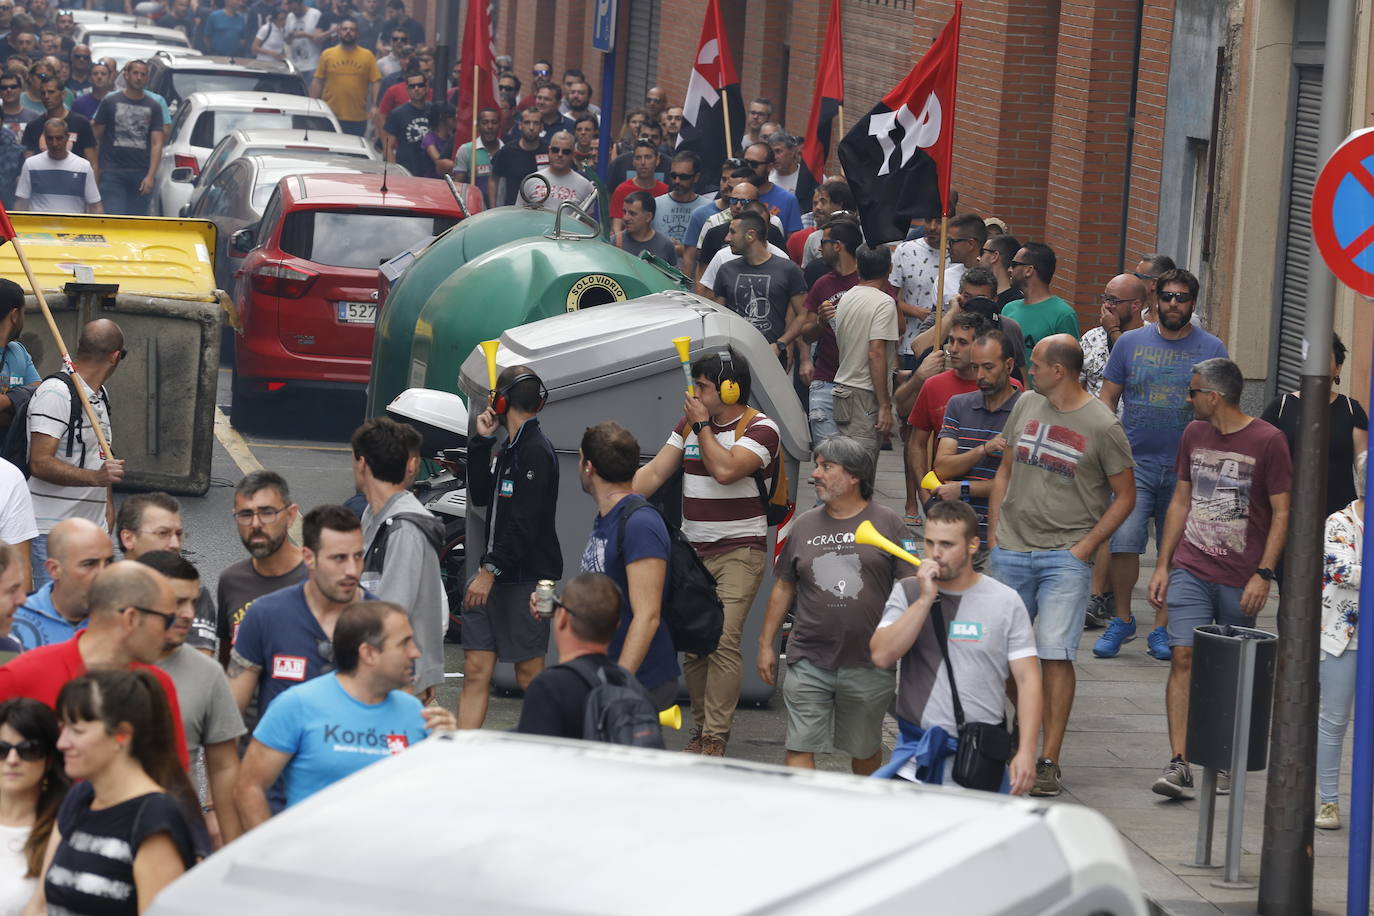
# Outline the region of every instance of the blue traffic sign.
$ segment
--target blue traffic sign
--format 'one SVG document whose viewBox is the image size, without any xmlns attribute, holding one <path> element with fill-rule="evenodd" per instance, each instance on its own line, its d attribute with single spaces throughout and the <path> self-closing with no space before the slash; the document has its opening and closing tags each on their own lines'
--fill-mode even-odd
<svg viewBox="0 0 1374 916">
<path fill-rule="evenodd" d="M 592 44 L 594 49 L 609 54 L 614 48 L 617 14 L 617 0 L 596 0 L 593 21 L 593 29 Z"/>
</svg>

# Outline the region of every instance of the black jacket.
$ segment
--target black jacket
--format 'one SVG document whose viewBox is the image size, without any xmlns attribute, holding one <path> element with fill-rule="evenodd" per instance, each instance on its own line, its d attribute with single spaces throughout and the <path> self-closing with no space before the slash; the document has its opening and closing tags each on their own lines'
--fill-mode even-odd
<svg viewBox="0 0 1374 916">
<path fill-rule="evenodd" d="M 554 449 L 540 428 L 537 418 L 531 418 L 496 453 L 494 465 L 490 454 L 496 442 L 495 437 L 474 436 L 469 442 L 468 471 L 468 498 L 472 505 L 489 507 L 485 528 L 487 549 L 479 562 L 492 564 L 500 570 L 499 582 L 526 582 L 541 579 L 560 579 L 564 568 L 555 526 L 559 473 Z"/>
</svg>

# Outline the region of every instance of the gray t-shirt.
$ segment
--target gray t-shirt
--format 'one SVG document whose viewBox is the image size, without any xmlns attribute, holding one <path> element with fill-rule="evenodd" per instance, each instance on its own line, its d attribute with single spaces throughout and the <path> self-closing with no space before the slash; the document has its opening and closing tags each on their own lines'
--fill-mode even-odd
<svg viewBox="0 0 1374 916">
<path fill-rule="evenodd" d="M 421 654 L 414 664 L 414 685 L 417 692 L 443 683 L 444 671 L 444 635 L 447 628 L 449 610 L 440 572 L 438 554 L 417 525 L 399 521 L 392 528 L 385 545 L 385 566 L 379 574 L 364 572 L 361 585 L 381 600 L 393 602 L 406 609 L 414 632 L 415 643 Z M 379 512 L 374 513 L 370 506 L 363 512 L 364 552 L 370 548 L 384 520 L 400 513 L 428 514 L 417 498 L 405 490 L 393 496 Z"/>
<path fill-rule="evenodd" d="M 879 548 L 855 543 L 854 531 L 863 521 L 872 521 L 878 532 L 900 546 L 908 535 L 898 512 L 872 501 L 862 512 L 850 518 L 836 519 L 821 505 L 798 516 L 774 569 L 777 579 L 793 583 L 797 588 L 793 627 L 786 647 L 789 664 L 803 658 L 823 669 L 872 666 L 868 644 L 895 579 L 912 567 Z"/>
<path fill-rule="evenodd" d="M 1010 480 L 1000 509 L 996 534 L 998 546 L 1020 552 L 1069 549 L 1097 524 L 1111 502 L 1112 492 L 1107 478 L 1134 466 L 1131 449 L 1119 419 L 1102 401 L 1090 397 L 1083 406 L 1068 412 L 1057 411 L 1043 395 L 1029 391 L 1020 397 L 1003 431 L 1009 445 L 1004 460 L 1012 460 Z"/>
<path fill-rule="evenodd" d="M 181 712 L 188 750 L 194 754 L 199 748 L 238 738 L 246 730 L 223 671 L 215 661 L 188 645 L 183 645 L 170 655 L 156 663 L 173 678 Z"/>
<path fill-rule="evenodd" d="M 947 646 L 966 722 L 999 723 L 1004 719 L 1004 701 L 1010 661 L 1036 656 L 1035 638 L 1028 612 L 1016 591 L 982 574 L 974 586 L 963 592 L 940 590 L 939 604 L 948 636 Z M 896 706 L 898 716 L 925 729 L 938 725 L 953 735 L 956 729 L 954 709 L 932 613 L 927 619 L 915 643 L 901 660 Z M 889 594 L 878 629 L 896 624 L 920 592 L 914 576 L 897 582 Z"/>
<path fill-rule="evenodd" d="M 702 199 L 695 194 L 688 202 L 677 202 L 669 193 L 655 198 L 655 214 L 652 226 L 656 232 L 668 237 L 674 242 L 681 243 L 685 241 L 687 229 L 693 212 L 701 205 Z"/>
<path fill-rule="evenodd" d="M 750 265 L 745 257 L 738 257 L 721 265 L 715 277 L 712 290 L 724 299 L 725 305 L 754 325 L 770 343 L 777 341 L 786 330 L 789 304 L 791 298 L 806 291 L 805 279 L 800 268 L 788 258 L 771 255 L 759 265 Z"/>
<path fill-rule="evenodd" d="M 616 237 L 616 243 L 618 247 L 637 257 L 641 251 L 648 251 L 673 266 L 677 266 L 677 259 L 676 250 L 672 240 L 660 231 L 655 231 L 648 240 L 641 242 L 633 238 L 627 230 Z"/>
<path fill-rule="evenodd" d="M 571 170 L 565 175 L 556 175 L 548 166 L 539 170 L 537 174 L 547 179 L 550 185 L 550 192 L 543 204 L 544 209 L 555 210 L 564 200 L 579 205 L 594 191 L 594 184 L 577 170 Z"/>
</svg>

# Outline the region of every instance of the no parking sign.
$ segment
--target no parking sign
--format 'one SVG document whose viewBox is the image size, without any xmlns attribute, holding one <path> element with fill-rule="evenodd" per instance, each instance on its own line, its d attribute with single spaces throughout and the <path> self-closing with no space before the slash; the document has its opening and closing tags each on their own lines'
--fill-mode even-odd
<svg viewBox="0 0 1374 916">
<path fill-rule="evenodd" d="M 1338 279 L 1356 291 L 1368 297 L 1374 297 L 1374 128 L 1367 128 L 1351 134 L 1334 152 L 1318 176 L 1313 192 L 1311 218 L 1313 235 L 1323 259 Z"/>
</svg>

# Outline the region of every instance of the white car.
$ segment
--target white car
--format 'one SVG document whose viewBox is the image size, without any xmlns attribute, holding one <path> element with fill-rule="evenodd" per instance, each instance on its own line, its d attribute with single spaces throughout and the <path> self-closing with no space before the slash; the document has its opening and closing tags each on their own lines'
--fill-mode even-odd
<svg viewBox="0 0 1374 916">
<path fill-rule="evenodd" d="M 206 859 L 160 892 L 148 916 L 240 916 L 244 913 L 427 914 L 675 914 L 827 916 L 834 914 L 957 914 L 961 916 L 1145 916 L 1148 908 L 1118 832 L 1103 816 L 1084 807 L 985 793 L 594 743 L 475 730 L 437 735 L 360 770 L 281 813 Z M 701 873 L 697 888 L 686 875 Z"/>
<path fill-rule="evenodd" d="M 118 22 L 97 21 L 77 24 L 76 43 L 89 44 L 105 41 L 117 42 L 125 44 L 141 44 L 182 48 L 190 48 L 190 42 L 185 33 L 180 30 L 143 24 L 129 24 Z"/>
<path fill-rule="evenodd" d="M 117 71 L 117 86 L 123 87 L 122 69 L 129 60 L 150 60 L 159 47 L 145 43 L 129 42 L 103 38 L 90 43 L 93 61 L 100 61 L 106 58 L 115 58 Z M 195 54 L 194 49 L 184 49 L 186 53 Z"/>
<path fill-rule="evenodd" d="M 334 155 L 381 161 L 381 156 L 363 138 L 343 133 L 277 129 L 237 129 L 221 139 L 203 163 L 199 175 L 195 177 L 188 203 L 180 210 L 166 215 L 183 215 L 191 209 L 206 187 L 227 164 L 243 156 L 273 154 L 292 156 L 314 156 Z M 171 176 L 173 180 L 186 179 L 186 172 Z"/>
<path fill-rule="evenodd" d="M 176 216 L 191 197 L 192 183 L 218 142 L 236 129 L 285 129 L 320 134 L 341 133 L 340 125 L 329 107 L 320 100 L 288 94 L 226 91 L 222 92 L 194 92 L 181 101 L 173 119 L 156 175 L 159 215 Z"/>
<path fill-rule="evenodd" d="M 143 17 L 124 13 L 79 9 L 63 11 L 72 16 L 73 20 L 78 26 L 96 24 L 114 24 L 124 26 L 135 26 L 141 24 L 149 24 L 149 20 Z"/>
</svg>

